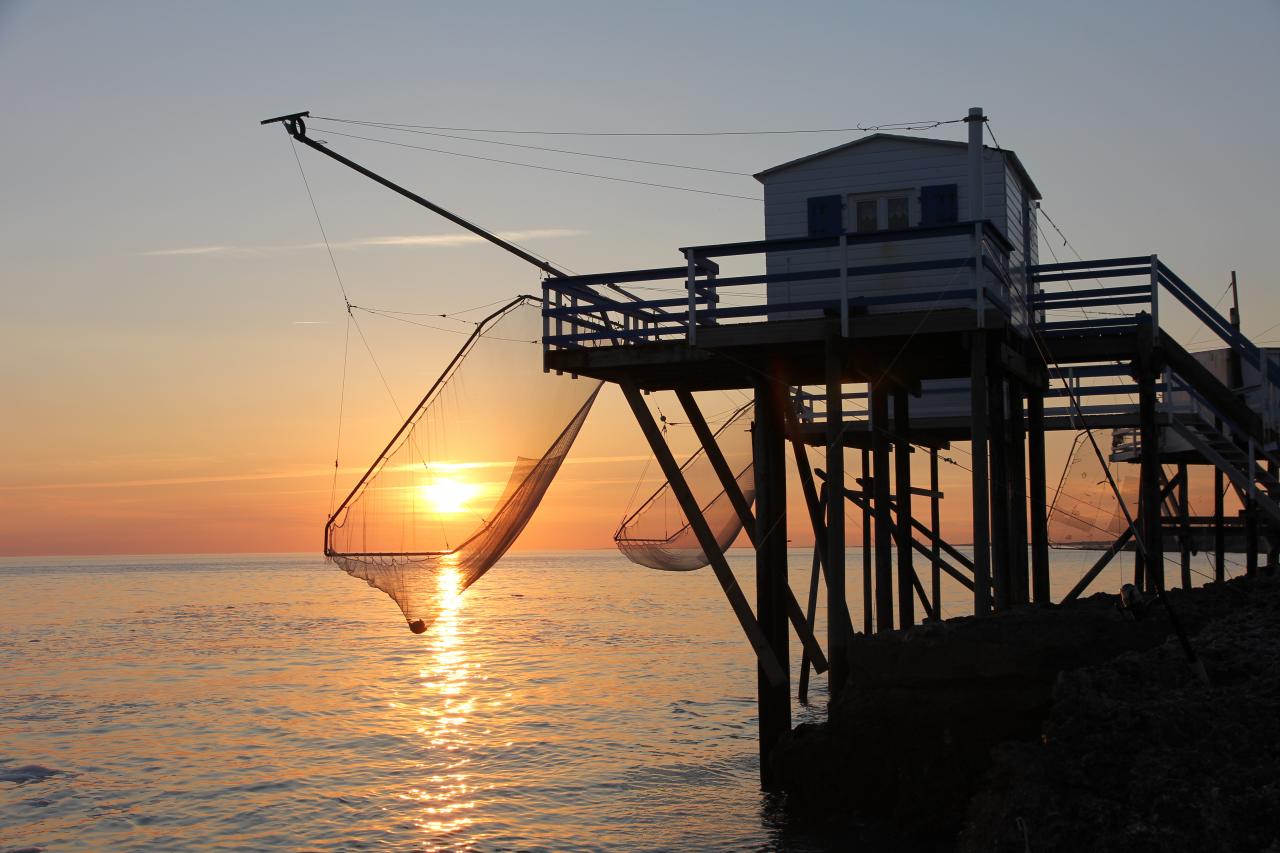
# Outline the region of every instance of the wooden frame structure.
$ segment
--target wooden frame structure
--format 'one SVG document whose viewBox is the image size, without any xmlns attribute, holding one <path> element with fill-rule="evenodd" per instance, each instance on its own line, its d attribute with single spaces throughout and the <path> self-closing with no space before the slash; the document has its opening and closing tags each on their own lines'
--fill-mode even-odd
<svg viewBox="0 0 1280 853">
<path fill-rule="evenodd" d="M 1190 585 L 1189 553 L 1198 532 L 1213 528 L 1221 567 L 1226 525 L 1220 491 L 1212 519 L 1192 519 L 1186 500 L 1187 465 L 1209 465 L 1247 501 L 1244 535 L 1253 567 L 1262 537 L 1275 541 L 1280 525 L 1277 436 L 1242 399 L 1157 326 L 1159 296 L 1168 294 L 1279 388 L 1280 370 L 1154 255 L 1039 266 L 1032 270 L 1038 290 L 1027 299 L 1028 329 L 996 294 L 964 288 L 906 297 L 899 306 L 879 297 L 874 307 L 855 298 L 828 303 L 773 305 L 720 307 L 720 289 L 769 282 L 771 275 L 721 277 L 717 258 L 769 252 L 779 240 L 684 248 L 685 266 L 547 279 L 544 285 L 544 367 L 619 383 L 667 477 L 679 472 L 642 398 L 646 392 L 674 391 L 712 461 L 718 451 L 692 394 L 713 389 L 744 389 L 755 395 L 756 512 L 750 513 L 726 468 L 720 478 L 751 533 L 756 553 L 755 612 L 747 606 L 722 555 L 706 552 L 757 655 L 762 785 L 773 786 L 768 753 L 791 725 L 787 617 L 804 644 L 798 692 L 807 697 L 810 666 L 823 662 L 812 629 L 820 581 L 825 587 L 830 617 L 826 642 L 831 694 L 846 689 L 853 626 L 847 602 L 845 502 L 863 514 L 863 632 L 897 630 L 941 614 L 941 579 L 945 576 L 971 590 L 975 614 L 1051 602 L 1045 440 L 1047 431 L 1123 427 L 1137 430 L 1142 485 L 1139 515 L 1062 602 L 1077 598 L 1116 556 L 1136 541 L 1134 573 L 1139 588 L 1162 591 L 1165 537 L 1178 536 L 1182 584 Z M 938 454 L 956 441 L 971 447 L 972 557 L 944 540 L 939 528 Z M 801 611 L 787 579 L 785 446 L 790 441 L 815 542 L 807 610 Z M 914 417 L 911 402 L 927 379 L 969 378 L 971 410 L 966 418 Z M 944 268 L 1001 270 L 980 221 L 953 226 L 973 234 L 974 256 L 934 263 Z M 639 299 L 623 285 L 684 279 L 684 298 Z M 912 485 L 911 452 L 929 453 L 929 488 Z M 1064 313 L 1101 306 L 1134 312 L 1120 317 L 1061 319 Z M 1164 434 L 1184 435 L 1193 450 L 1176 459 L 1161 451 Z M 862 452 L 857 489 L 845 485 L 849 448 Z M 825 247 L 868 235 L 781 241 Z M 822 448 L 826 469 L 811 470 L 804 445 Z M 699 509 L 672 481 L 673 490 L 693 525 Z M 1169 408 L 1174 391 L 1193 401 L 1193 416 Z M 867 411 L 849 417 L 844 406 L 850 398 L 867 399 Z M 916 498 L 927 499 L 928 525 L 916 518 Z M 865 268 L 803 274 L 858 276 Z M 1052 285 L 1086 281 L 1090 287 L 1058 290 Z M 933 310 L 921 299 L 947 300 L 948 308 Z M 919 233 L 893 239 L 929 239 L 928 228 Z M 1163 476 L 1166 463 L 1179 466 L 1172 479 Z M 1102 282 L 1135 277 L 1142 285 Z M 963 296 L 969 307 L 950 307 Z"/>
</svg>

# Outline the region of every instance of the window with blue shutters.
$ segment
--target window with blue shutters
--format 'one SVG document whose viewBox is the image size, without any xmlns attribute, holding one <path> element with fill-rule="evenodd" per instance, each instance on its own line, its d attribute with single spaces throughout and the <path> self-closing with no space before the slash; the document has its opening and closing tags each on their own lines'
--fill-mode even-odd
<svg viewBox="0 0 1280 853">
<path fill-rule="evenodd" d="M 953 224 L 958 222 L 958 184 L 953 184 L 942 185 L 922 186 L 920 192 L 920 222 L 921 226 Z"/>
<path fill-rule="evenodd" d="M 808 199 L 808 235 L 812 237 L 833 236 L 839 235 L 843 230 L 843 214 L 842 199 L 840 195 L 813 197 Z"/>
</svg>

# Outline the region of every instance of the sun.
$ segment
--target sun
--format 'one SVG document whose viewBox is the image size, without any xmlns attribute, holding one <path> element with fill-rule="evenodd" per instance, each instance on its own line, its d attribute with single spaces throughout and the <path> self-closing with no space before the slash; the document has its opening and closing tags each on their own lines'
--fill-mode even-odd
<svg viewBox="0 0 1280 853">
<path fill-rule="evenodd" d="M 469 503 L 481 490 L 474 484 L 450 477 L 439 477 L 418 487 L 418 497 L 427 504 L 434 513 L 444 515 L 460 514 L 470 511 Z"/>
</svg>

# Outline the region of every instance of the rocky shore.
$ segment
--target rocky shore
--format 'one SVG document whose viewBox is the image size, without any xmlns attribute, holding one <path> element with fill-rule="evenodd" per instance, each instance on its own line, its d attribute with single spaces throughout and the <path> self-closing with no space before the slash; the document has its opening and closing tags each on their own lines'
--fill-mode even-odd
<svg viewBox="0 0 1280 853">
<path fill-rule="evenodd" d="M 1141 620 L 1117 609 L 1115 595 L 1099 595 L 1062 607 L 1029 607 L 982 619 L 958 619 L 885 635 L 855 638 L 849 689 L 831 706 L 826 724 L 798 727 L 773 756 L 792 812 L 806 822 L 845 821 L 854 814 L 887 849 L 982 851 L 1280 851 L 1280 580 L 1240 580 L 1169 595 L 1211 677 L 1207 687 L 1190 672 L 1164 607 L 1157 602 Z"/>
</svg>

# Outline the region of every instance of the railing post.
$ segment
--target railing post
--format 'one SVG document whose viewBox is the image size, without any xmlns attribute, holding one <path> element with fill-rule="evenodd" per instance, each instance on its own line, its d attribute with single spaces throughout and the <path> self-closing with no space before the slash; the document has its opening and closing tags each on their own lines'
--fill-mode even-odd
<svg viewBox="0 0 1280 853">
<path fill-rule="evenodd" d="M 1248 495 L 1251 500 L 1256 496 L 1256 485 L 1255 464 L 1256 466 L 1255 443 L 1251 437 L 1248 442 Z"/>
<path fill-rule="evenodd" d="M 708 303 L 707 315 L 709 324 L 715 325 L 717 321 L 717 313 L 718 297 L 715 286 L 716 272 L 708 272 L 705 280 L 706 292 Z"/>
<path fill-rule="evenodd" d="M 847 245 L 847 234 L 842 228 L 839 240 L 840 256 L 840 284 L 841 336 L 847 338 L 849 334 L 848 301 L 848 268 Z"/>
<path fill-rule="evenodd" d="M 1152 343 L 1158 343 L 1160 333 L 1158 304 L 1159 288 L 1159 263 L 1157 255 L 1153 254 L 1150 257 L 1150 279 L 1151 301 L 1152 333 Z"/>
<path fill-rule="evenodd" d="M 687 265 L 687 278 L 686 282 L 688 301 L 687 342 L 689 346 L 696 346 L 696 264 L 693 250 L 685 250 Z"/>
<path fill-rule="evenodd" d="M 973 225 L 973 278 L 975 290 L 975 305 L 977 313 L 976 326 L 982 329 L 985 325 L 985 296 L 983 278 L 982 257 L 983 249 L 981 228 L 981 222 L 975 221 Z"/>
<path fill-rule="evenodd" d="M 551 325 L 548 311 L 550 307 L 549 294 L 549 288 L 546 280 L 544 278 L 542 286 L 542 345 L 544 356 L 549 352 L 550 346 L 548 339 L 550 332 Z M 544 359 L 544 372 L 546 371 Z"/>
</svg>

